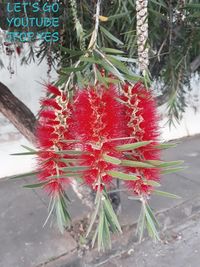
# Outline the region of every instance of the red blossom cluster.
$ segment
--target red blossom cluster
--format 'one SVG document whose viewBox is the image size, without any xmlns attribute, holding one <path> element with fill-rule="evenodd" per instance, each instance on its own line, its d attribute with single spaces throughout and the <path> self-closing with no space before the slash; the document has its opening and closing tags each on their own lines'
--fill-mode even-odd
<svg viewBox="0 0 200 267">
<path fill-rule="evenodd" d="M 39 180 L 43 181 L 47 181 L 45 187 L 47 191 L 51 194 L 56 194 L 60 192 L 63 188 L 67 181 L 68 180 L 61 177 L 64 173 L 61 168 L 67 167 L 63 160 L 67 156 L 59 152 L 61 151 L 71 149 L 71 145 L 63 141 L 70 138 L 70 133 L 69 128 L 70 124 L 71 112 L 70 104 L 65 94 L 56 87 L 52 85 L 47 85 L 46 87 L 49 97 L 41 100 L 41 110 L 39 116 L 38 126 L 37 127 L 36 132 L 38 143 L 39 150 L 38 159 L 38 168 L 39 172 L 38 176 Z"/>
<path fill-rule="evenodd" d="M 65 183 L 66 179 L 62 178 L 62 168 L 67 166 L 63 160 L 67 155 L 58 152 L 72 149 L 72 144 L 65 141 L 71 139 L 76 140 L 73 149 L 77 149 L 83 152 L 79 158 L 79 165 L 87 167 L 82 173 L 82 180 L 95 190 L 99 189 L 101 190 L 110 185 L 112 181 L 112 177 L 108 174 L 109 171 L 119 169 L 125 172 L 137 175 L 138 180 L 134 181 L 125 181 L 129 188 L 139 195 L 150 193 L 152 189 L 151 185 L 148 185 L 147 181 L 155 181 L 159 180 L 159 171 L 155 168 L 124 167 L 115 165 L 104 158 L 111 157 L 122 159 L 130 159 L 136 161 L 160 160 L 160 155 L 159 150 L 155 148 L 159 134 L 158 131 L 158 117 L 156 111 L 156 105 L 151 92 L 146 89 L 140 82 L 132 86 L 128 84 L 123 86 L 123 92 L 119 92 L 114 85 L 110 84 L 108 88 L 99 84 L 94 87 L 90 86 L 76 92 L 73 98 L 73 105 L 71 105 L 65 94 L 53 85 L 48 85 L 47 89 L 51 96 L 42 100 L 41 103 L 42 108 L 40 115 L 39 124 L 37 130 L 38 144 L 40 151 L 38 158 L 40 172 L 39 179 L 48 182 L 46 186 L 51 194 L 55 194 Z M 125 153 L 117 151 L 116 146 L 125 142 L 123 141 L 116 141 L 130 136 L 130 143 L 152 140 L 150 144 Z"/>
<path fill-rule="evenodd" d="M 123 121 L 123 112 L 122 105 L 117 101 L 118 93 L 112 84 L 107 89 L 103 86 L 99 86 L 97 91 L 95 87 L 90 87 L 77 93 L 75 97 L 73 120 L 75 120 L 73 131 L 76 139 L 80 140 L 82 148 L 86 153 L 81 156 L 83 166 L 84 164 L 90 168 L 83 173 L 83 178 L 85 182 L 93 187 L 96 191 L 99 185 L 102 190 L 105 184 L 111 183 L 112 179 L 107 173 L 110 170 L 114 168 L 113 164 L 109 163 L 104 160 L 104 155 L 115 156 L 119 156 L 119 153 L 115 149 L 116 143 L 112 142 L 112 139 L 124 136 Z"/>
<path fill-rule="evenodd" d="M 128 137 L 133 137 L 133 142 L 152 141 L 150 144 L 133 150 L 129 156 L 133 160 L 143 161 L 154 160 L 160 160 L 160 150 L 154 147 L 157 145 L 159 135 L 158 126 L 159 117 L 158 116 L 156 107 L 156 103 L 152 95 L 152 92 L 146 89 L 142 83 L 136 83 L 133 87 L 126 84 L 123 88 L 123 96 L 122 98 L 125 103 L 125 115 L 126 133 Z M 136 173 L 139 179 L 135 181 L 128 181 L 126 182 L 129 188 L 133 190 L 137 194 L 149 194 L 152 189 L 152 187 L 145 182 L 149 180 L 158 181 L 160 176 L 159 168 L 139 168 L 127 167 L 126 169 L 132 173 Z"/>
</svg>

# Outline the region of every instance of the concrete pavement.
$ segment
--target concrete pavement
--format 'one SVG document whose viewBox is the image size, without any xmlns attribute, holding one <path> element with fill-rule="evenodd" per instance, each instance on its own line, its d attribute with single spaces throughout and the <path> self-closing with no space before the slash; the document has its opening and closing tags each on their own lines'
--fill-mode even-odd
<svg viewBox="0 0 200 267">
<path fill-rule="evenodd" d="M 147 239 L 141 244 L 137 244 L 134 232 L 135 226 L 134 224 L 138 217 L 140 205 L 138 203 L 127 199 L 126 193 L 121 193 L 122 199 L 122 210 L 120 216 L 121 223 L 124 225 L 124 234 L 120 237 L 113 237 L 113 249 L 105 254 L 98 254 L 96 250 L 88 251 L 83 255 L 75 238 L 72 233 L 65 232 L 64 236 L 60 235 L 55 227 L 41 227 L 47 216 L 47 198 L 39 191 L 25 189 L 21 186 L 31 182 L 31 178 L 15 181 L 4 179 L 0 180 L 0 236 L 1 240 L 0 245 L 0 267 L 36 267 L 40 266 L 55 267 L 86 267 L 100 266 L 104 267 L 108 266 L 115 267 L 125 266 L 146 267 L 152 267 L 156 264 L 160 267 L 165 267 L 169 266 L 178 267 L 196 267 L 200 266 L 200 257 L 199 253 L 200 235 L 199 227 L 200 211 L 200 135 L 180 140 L 180 143 L 177 148 L 168 150 L 163 153 L 166 160 L 185 160 L 185 164 L 189 168 L 177 174 L 167 175 L 162 178 L 162 186 L 161 190 L 170 192 L 178 195 L 182 197 L 181 199 L 170 199 L 156 196 L 151 198 L 151 206 L 158 214 L 158 218 L 161 223 L 161 230 L 163 242 L 153 246 L 151 241 Z M 71 193 L 72 202 L 71 206 L 71 210 L 74 220 L 78 221 L 87 215 L 87 211 L 74 194 Z"/>
</svg>

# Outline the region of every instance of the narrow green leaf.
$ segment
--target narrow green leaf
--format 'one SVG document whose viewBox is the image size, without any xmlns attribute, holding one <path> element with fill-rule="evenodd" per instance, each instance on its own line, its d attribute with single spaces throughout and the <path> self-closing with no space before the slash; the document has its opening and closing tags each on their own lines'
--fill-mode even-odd
<svg viewBox="0 0 200 267">
<path fill-rule="evenodd" d="M 134 175 L 130 174 L 123 173 L 118 171 L 108 171 L 107 174 L 115 178 L 121 179 L 124 180 L 138 180 L 138 177 Z"/>
<path fill-rule="evenodd" d="M 124 63 L 123 63 L 119 60 L 115 58 L 113 57 L 115 56 L 107 55 L 107 59 L 119 70 L 124 73 L 130 75 L 130 71 L 129 70 Z"/>
<path fill-rule="evenodd" d="M 144 162 L 137 161 L 127 160 L 122 160 L 121 163 L 122 161 L 121 165 L 124 166 L 132 167 L 145 168 L 154 168 L 156 167 L 151 164 Z"/>
<path fill-rule="evenodd" d="M 59 162 L 70 163 L 80 163 L 80 159 L 76 159 L 70 158 L 68 159 L 59 159 Z"/>
<path fill-rule="evenodd" d="M 153 192 L 154 194 L 162 196 L 176 199 L 180 199 L 181 197 L 171 193 L 163 191 L 158 190 L 154 190 Z"/>
<path fill-rule="evenodd" d="M 36 150 L 27 146 L 23 145 L 21 145 L 21 146 L 30 152 L 38 152 Z"/>
<path fill-rule="evenodd" d="M 31 184 L 23 186 L 25 188 L 33 189 L 36 188 L 42 187 L 47 184 L 48 184 L 48 181 L 39 183 L 33 184 Z"/>
<path fill-rule="evenodd" d="M 161 174 L 169 174 L 174 173 L 180 171 L 182 171 L 186 168 L 184 167 L 176 167 L 178 168 L 165 169 L 161 170 Z"/>
<path fill-rule="evenodd" d="M 165 143 L 157 145 L 156 144 L 155 148 L 162 149 L 164 149 L 173 148 L 177 146 L 177 144 L 172 143 L 174 144 L 170 143 Z"/>
<path fill-rule="evenodd" d="M 151 218 L 155 225 L 159 227 L 159 223 L 156 218 L 155 215 L 154 215 L 152 210 L 148 203 L 146 201 L 146 207 Z"/>
<path fill-rule="evenodd" d="M 108 21 L 115 20 L 126 16 L 130 13 L 132 12 L 130 11 L 127 12 L 119 13 L 108 17 Z"/>
<path fill-rule="evenodd" d="M 145 204 L 143 204 L 145 215 L 147 223 L 147 228 L 150 235 L 151 236 L 155 239 L 158 240 L 160 240 L 159 235 L 157 231 L 156 227 L 153 220 L 152 221 L 151 215 L 150 215 L 148 210 Z"/>
<path fill-rule="evenodd" d="M 63 178 L 61 179 L 65 178 L 78 177 L 80 177 L 80 174 L 76 173 L 64 173 L 61 175 L 53 175 L 48 177 L 48 179 L 58 179 Z"/>
<path fill-rule="evenodd" d="M 74 166 L 72 167 L 67 167 L 59 168 L 62 170 L 68 172 L 66 171 L 73 172 L 84 171 L 88 169 L 90 167 L 86 166 Z"/>
<path fill-rule="evenodd" d="M 107 53 L 116 54 L 124 54 L 124 51 L 118 50 L 119 49 L 107 48 L 104 47 L 100 49 L 102 50 L 102 51 Z"/>
<path fill-rule="evenodd" d="M 149 161 L 144 161 L 146 162 L 153 165 L 157 167 L 161 167 L 165 168 L 163 167 L 168 167 L 180 165 L 184 163 L 185 162 L 181 160 L 177 161 L 173 161 L 167 162 L 156 160 L 147 160 Z"/>
<path fill-rule="evenodd" d="M 60 150 L 62 151 L 57 151 L 56 154 L 61 154 L 76 155 L 80 155 L 84 153 L 82 151 L 74 150 Z"/>
<path fill-rule="evenodd" d="M 123 42 L 114 36 L 108 31 L 104 28 L 105 27 L 100 26 L 101 31 L 111 40 L 116 43 L 120 45 L 123 45 Z"/>
<path fill-rule="evenodd" d="M 114 165 L 119 165 L 121 162 L 121 160 L 115 157 L 107 155 L 108 154 L 104 154 L 103 157 L 104 160 L 109 163 L 116 164 Z"/>
<path fill-rule="evenodd" d="M 118 60 L 122 62 L 129 63 L 136 63 L 137 60 L 132 58 L 130 58 L 119 56 L 111 55 L 112 58 L 113 56 L 113 58 Z"/>
<path fill-rule="evenodd" d="M 104 233 L 105 233 L 104 237 L 105 243 L 105 247 L 109 247 L 111 250 L 111 242 L 110 233 L 109 224 L 106 216 L 104 216 Z"/>
<path fill-rule="evenodd" d="M 33 152 L 29 151 L 31 152 L 27 152 L 15 153 L 9 155 L 13 156 L 17 156 L 30 155 L 34 155 L 38 153 L 38 151 L 31 151 Z"/>
<path fill-rule="evenodd" d="M 84 69 L 86 66 L 86 64 L 81 65 L 83 66 L 74 67 L 70 67 L 62 68 L 62 70 L 57 72 L 60 74 L 61 74 L 65 73 L 63 74 L 68 73 L 74 72 L 73 73 L 84 70 Z"/>
<path fill-rule="evenodd" d="M 99 211 L 100 205 L 100 203 L 101 201 L 99 197 L 98 200 L 96 202 L 96 206 L 94 211 L 91 217 L 90 223 L 88 229 L 87 228 L 86 238 L 87 238 L 92 229 L 93 226 L 97 217 Z"/>
<path fill-rule="evenodd" d="M 118 220 L 116 215 L 110 202 L 110 201 L 106 195 L 105 198 L 103 201 L 103 206 L 107 211 L 110 216 L 111 219 L 114 224 L 119 232 L 122 233 L 121 227 Z"/>
<path fill-rule="evenodd" d="M 153 141 L 145 141 L 141 142 L 136 142 L 134 143 L 121 145 L 116 147 L 117 150 L 122 151 L 132 150 L 137 148 L 145 146 L 151 143 Z"/>
<path fill-rule="evenodd" d="M 102 241 L 103 241 L 104 224 L 104 215 L 105 217 L 104 213 L 103 208 L 100 213 L 99 219 L 98 230 L 98 235 L 97 239 L 98 241 L 97 240 L 98 244 L 98 250 L 99 252 L 102 248 L 104 252 L 104 248 L 103 244 L 104 245 Z"/>
<path fill-rule="evenodd" d="M 39 173 L 38 171 L 33 171 L 35 172 L 29 172 L 22 174 L 12 176 L 8 179 L 18 179 L 31 176 L 35 175 Z"/>
<path fill-rule="evenodd" d="M 59 45 L 59 46 L 62 51 L 66 52 L 71 55 L 75 56 L 79 56 L 83 54 L 83 51 L 78 51 L 69 49 L 63 46 Z"/>
<path fill-rule="evenodd" d="M 145 222 L 145 215 L 143 207 L 142 206 L 140 213 L 137 225 L 136 234 L 137 234 L 139 238 L 139 242 L 141 242 L 144 234 Z"/>
<path fill-rule="evenodd" d="M 160 183 L 157 182 L 153 180 L 146 180 L 148 181 L 144 181 L 144 185 L 145 184 L 156 187 L 160 187 L 161 186 Z"/>
<path fill-rule="evenodd" d="M 80 61 L 84 62 L 88 62 L 94 64 L 99 64 L 103 62 L 99 59 L 95 59 L 94 57 L 90 57 L 82 56 L 80 59 Z"/>
</svg>

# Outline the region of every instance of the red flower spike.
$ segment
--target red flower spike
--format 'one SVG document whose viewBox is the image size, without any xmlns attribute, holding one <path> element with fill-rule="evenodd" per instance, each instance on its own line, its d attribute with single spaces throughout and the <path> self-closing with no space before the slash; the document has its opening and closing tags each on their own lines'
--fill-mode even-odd
<svg viewBox="0 0 200 267">
<path fill-rule="evenodd" d="M 68 120 L 69 118 L 71 121 L 71 111 L 68 103 L 62 101 L 63 97 L 59 89 L 52 85 L 46 86 L 47 91 L 52 93 L 57 97 L 54 99 L 50 98 L 42 99 L 41 104 L 43 109 L 41 110 L 37 128 L 36 130 L 36 134 L 38 141 L 38 147 L 40 151 L 38 155 L 38 168 L 39 172 L 38 177 L 39 180 L 49 182 L 45 185 L 45 189 L 49 194 L 54 195 L 58 194 L 69 180 L 62 178 L 63 172 L 60 168 L 66 167 L 65 163 L 60 160 L 67 157 L 66 155 L 57 154 L 57 151 L 71 149 L 69 148 L 73 145 L 61 142 L 64 138 L 71 139 L 71 137 Z M 56 178 L 50 178 L 53 176 L 59 176 Z"/>
<path fill-rule="evenodd" d="M 76 139 L 81 141 L 83 149 L 87 153 L 82 155 L 82 165 L 90 168 L 83 172 L 84 181 L 95 190 L 97 182 L 100 180 L 101 184 L 110 184 L 113 178 L 106 176 L 106 172 L 115 168 L 113 165 L 104 161 L 103 156 L 105 154 L 114 156 L 118 156 L 119 153 L 114 150 L 114 144 L 107 142 L 111 139 L 119 137 L 124 137 L 123 124 L 122 105 L 115 100 L 119 96 L 114 86 L 110 85 L 108 89 L 99 84 L 96 88 L 90 87 L 77 92 L 75 96 L 73 117 L 76 123 L 75 122 L 73 130 Z"/>
<path fill-rule="evenodd" d="M 45 99 L 41 101 L 41 106 L 43 106 L 55 108 L 55 109 L 60 111 L 61 109 L 62 111 L 62 107 L 57 103 L 55 99 Z"/>
<path fill-rule="evenodd" d="M 55 112 L 50 110 L 41 110 L 39 114 L 39 116 L 45 118 L 43 119 L 48 119 L 55 120 L 56 118 Z"/>
<path fill-rule="evenodd" d="M 49 92 L 55 95 L 56 96 L 61 96 L 61 91 L 55 86 L 50 84 L 49 83 L 46 87 L 48 91 Z"/>
<path fill-rule="evenodd" d="M 132 139 L 131 142 L 135 142 L 152 140 L 152 143 L 148 145 L 134 150 L 132 156 L 133 160 L 137 160 L 141 161 L 148 160 L 160 160 L 160 153 L 159 149 L 154 148 L 158 141 L 159 134 L 158 129 L 158 124 L 159 118 L 157 114 L 156 107 L 156 103 L 152 95 L 151 91 L 147 90 L 142 83 L 138 82 L 132 87 L 125 85 L 124 88 L 124 95 L 122 98 L 122 100 L 126 99 L 125 110 L 125 119 L 127 136 L 133 137 L 133 141 Z M 145 183 L 145 181 L 152 180 L 158 181 L 160 178 L 160 172 L 158 168 L 135 168 L 127 167 L 125 171 L 136 173 L 140 179 L 136 181 L 127 181 L 126 183 L 129 188 L 133 190 L 136 194 L 143 195 L 149 195 L 153 188 Z"/>
</svg>

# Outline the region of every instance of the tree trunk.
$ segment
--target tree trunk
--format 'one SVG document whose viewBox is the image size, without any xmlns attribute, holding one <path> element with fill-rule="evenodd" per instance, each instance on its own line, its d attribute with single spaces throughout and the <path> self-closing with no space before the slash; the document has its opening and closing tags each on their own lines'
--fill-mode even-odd
<svg viewBox="0 0 200 267">
<path fill-rule="evenodd" d="M 12 94 L 12 93 L 4 84 L 0 82 L 0 112 L 15 126 L 22 135 L 32 143 L 34 144 L 36 143 L 36 139 L 34 134 L 36 119 L 34 115 L 26 105 L 16 97 Z"/>
</svg>

